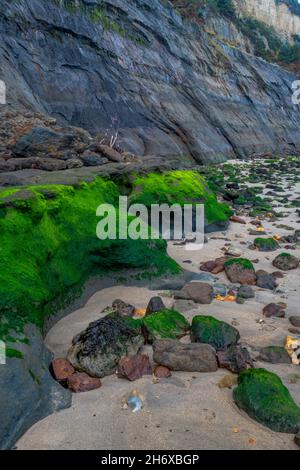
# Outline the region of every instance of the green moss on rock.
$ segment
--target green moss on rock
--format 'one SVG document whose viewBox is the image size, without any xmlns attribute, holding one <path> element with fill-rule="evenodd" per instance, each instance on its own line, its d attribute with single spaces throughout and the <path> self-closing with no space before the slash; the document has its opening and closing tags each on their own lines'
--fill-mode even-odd
<svg viewBox="0 0 300 470">
<path fill-rule="evenodd" d="M 157 339 L 163 339 L 167 338 L 172 339 L 179 339 L 185 335 L 190 329 L 190 325 L 186 319 L 182 314 L 175 310 L 169 309 L 165 309 L 158 312 L 156 312 L 146 317 L 142 321 L 142 328 L 145 336 L 148 342 L 151 343 Z"/>
<path fill-rule="evenodd" d="M 275 239 L 271 238 L 256 238 L 254 241 L 254 246 L 259 249 L 259 251 L 267 252 L 276 250 L 279 248 L 279 244 L 278 243 Z"/>
<path fill-rule="evenodd" d="M 195 316 L 192 321 L 191 334 L 192 341 L 194 342 L 210 344 L 212 346 L 217 350 L 223 350 L 233 345 L 237 344 L 240 338 L 238 330 L 233 327 L 225 322 L 217 320 L 217 319 L 211 316 Z"/>
<path fill-rule="evenodd" d="M 274 431 L 292 433 L 297 433 L 300 429 L 300 409 L 295 403 L 288 390 L 277 375 L 264 369 L 250 369 L 240 374 L 237 388 L 233 392 L 234 399 L 239 408 L 243 410 L 252 418 L 268 427 Z"/>
<path fill-rule="evenodd" d="M 231 259 L 230 259 L 224 263 L 224 266 L 227 267 L 234 265 L 239 265 L 243 267 L 245 269 L 249 269 L 254 271 L 254 267 L 251 261 L 247 259 L 243 258 L 233 258 Z"/>
<path fill-rule="evenodd" d="M 96 208 L 104 202 L 118 207 L 119 189 L 115 183 L 98 178 L 92 183 L 83 183 L 75 187 L 59 185 L 38 186 L 22 189 L 10 189 L 0 192 L 0 207 L 5 208 L 5 215 L 0 220 L 0 337 L 5 340 L 11 330 L 21 332 L 28 321 L 42 327 L 44 316 L 52 314 L 71 300 L 75 293 L 79 291 L 83 283 L 90 275 L 104 273 L 110 270 L 137 268 L 155 276 L 167 271 L 175 273 L 179 271 L 178 265 L 166 255 L 166 242 L 162 240 L 99 240 L 96 236 L 96 226 L 100 219 L 96 217 Z"/>
<path fill-rule="evenodd" d="M 149 207 L 153 204 L 178 204 L 180 205 L 196 203 L 205 205 L 205 216 L 208 224 L 223 223 L 227 221 L 232 214 L 232 211 L 227 204 L 219 203 L 215 195 L 208 186 L 204 177 L 195 171 L 181 171 L 177 170 L 160 174 L 156 173 L 151 173 L 145 176 L 137 176 L 133 182 L 133 191 L 131 197 L 131 201 L 135 203 L 140 203 Z"/>
</svg>

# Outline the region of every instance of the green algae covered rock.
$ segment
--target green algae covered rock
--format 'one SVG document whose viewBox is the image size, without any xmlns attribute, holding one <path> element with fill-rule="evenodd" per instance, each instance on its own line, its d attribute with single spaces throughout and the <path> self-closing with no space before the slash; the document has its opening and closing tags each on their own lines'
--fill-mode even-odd
<svg viewBox="0 0 300 470">
<path fill-rule="evenodd" d="M 226 223 L 232 214 L 230 207 L 226 204 L 218 202 L 216 195 L 208 186 L 205 178 L 196 171 L 185 170 L 185 171 L 176 170 L 167 172 L 161 174 L 155 173 L 151 173 L 145 176 L 137 176 L 133 183 L 133 191 L 130 198 L 131 202 L 145 204 L 148 208 L 153 204 L 178 204 L 182 206 L 185 204 L 204 204 L 205 208 L 206 225 L 222 223 Z"/>
<path fill-rule="evenodd" d="M 295 269 L 299 266 L 299 259 L 289 253 L 284 252 L 280 254 L 273 260 L 273 266 L 281 270 L 286 271 L 290 270 Z"/>
<path fill-rule="evenodd" d="M 142 321 L 142 329 L 147 342 L 151 343 L 155 340 L 160 339 L 179 339 L 184 336 L 190 329 L 190 325 L 186 319 L 182 314 L 175 310 L 169 309 L 165 309 L 160 311 L 152 313 L 150 316 L 145 317 Z"/>
<path fill-rule="evenodd" d="M 300 429 L 300 409 L 294 401 L 288 390 L 277 375 L 264 369 L 250 369 L 239 374 L 238 386 L 233 393 L 234 400 L 239 408 L 243 410 L 252 418 L 268 427 L 274 431 L 290 433 L 297 433 Z"/>
<path fill-rule="evenodd" d="M 233 327 L 225 322 L 217 320 L 216 318 L 209 316 L 195 316 L 192 321 L 191 336 L 193 342 L 209 344 L 214 347 L 217 351 L 226 349 L 231 346 L 237 344 L 240 338 L 238 330 Z"/>
<path fill-rule="evenodd" d="M 239 283 L 243 285 L 255 285 L 257 280 L 253 264 L 250 260 L 242 258 L 232 258 L 225 262 L 224 265 L 225 271 L 228 278 L 232 283 Z"/>
<path fill-rule="evenodd" d="M 275 239 L 271 238 L 256 238 L 254 241 L 254 246 L 259 249 L 259 251 L 265 252 L 274 251 L 278 249 L 279 248 L 279 244 L 278 243 Z"/>
</svg>

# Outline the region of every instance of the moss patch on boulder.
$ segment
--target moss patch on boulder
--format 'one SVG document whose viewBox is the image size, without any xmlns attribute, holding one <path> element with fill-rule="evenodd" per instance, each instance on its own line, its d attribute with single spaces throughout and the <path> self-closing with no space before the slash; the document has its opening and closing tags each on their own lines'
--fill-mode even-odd
<svg viewBox="0 0 300 470">
<path fill-rule="evenodd" d="M 151 173 L 145 176 L 137 176 L 133 182 L 133 191 L 131 197 L 131 201 L 135 203 L 140 203 L 149 207 L 153 204 L 178 204 L 182 206 L 185 204 L 204 204 L 205 208 L 205 216 L 207 224 L 223 223 L 228 221 L 229 217 L 232 215 L 232 211 L 228 205 L 223 203 L 218 202 L 215 194 L 208 186 L 205 178 L 196 171 L 181 171 L 177 170 L 160 174 L 156 173 Z"/>
<path fill-rule="evenodd" d="M 258 251 L 267 252 L 272 251 L 276 251 L 279 247 L 279 245 L 277 241 L 275 239 L 271 238 L 256 238 L 254 241 L 254 246 L 260 250 Z"/>
<path fill-rule="evenodd" d="M 217 320 L 217 319 L 211 316 L 204 316 L 200 315 L 194 317 L 192 321 L 191 338 L 193 342 L 210 344 L 212 346 L 217 350 L 224 350 L 233 345 L 237 344 L 240 338 L 238 330 L 233 327 L 225 322 Z"/>
<path fill-rule="evenodd" d="M 179 339 L 184 336 L 190 329 L 190 324 L 182 314 L 175 310 L 169 309 L 165 309 L 158 312 L 156 312 L 146 317 L 142 321 L 142 329 L 145 337 L 147 341 L 151 344 L 154 340 L 161 339 Z"/>
<path fill-rule="evenodd" d="M 268 427 L 274 431 L 290 433 L 297 433 L 300 429 L 300 409 L 295 403 L 288 390 L 277 375 L 264 369 L 250 369 L 240 374 L 238 383 L 238 387 L 234 390 L 233 395 L 236 404 L 252 418 Z"/>
</svg>

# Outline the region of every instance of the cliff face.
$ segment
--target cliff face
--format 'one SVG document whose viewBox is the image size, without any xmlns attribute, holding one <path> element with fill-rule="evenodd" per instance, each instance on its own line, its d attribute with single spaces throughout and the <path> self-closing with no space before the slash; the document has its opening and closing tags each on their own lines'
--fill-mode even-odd
<svg viewBox="0 0 300 470">
<path fill-rule="evenodd" d="M 196 26 L 183 21 L 170 4 L 153 0 L 16 0 L 2 0 L 0 6 L 0 78 L 7 83 L 8 103 L 33 109 L 56 117 L 61 122 L 83 127 L 93 132 L 118 133 L 118 144 L 140 155 L 155 154 L 163 156 L 174 155 L 191 155 L 198 161 L 219 161 L 234 157 L 242 157 L 257 153 L 273 152 L 290 153 L 300 150 L 299 122 L 300 112 L 291 102 L 291 84 L 295 77 L 283 70 L 221 41 L 218 35 L 205 32 Z M 223 36 L 227 34 L 225 26 Z"/>
<path fill-rule="evenodd" d="M 243 14 L 254 18 L 271 26 L 286 39 L 291 40 L 294 35 L 300 35 L 300 16 L 294 13 L 288 5 L 293 3 L 293 2 L 299 6 L 296 0 L 291 0 L 290 2 L 283 0 L 234 0 L 237 10 Z"/>
</svg>

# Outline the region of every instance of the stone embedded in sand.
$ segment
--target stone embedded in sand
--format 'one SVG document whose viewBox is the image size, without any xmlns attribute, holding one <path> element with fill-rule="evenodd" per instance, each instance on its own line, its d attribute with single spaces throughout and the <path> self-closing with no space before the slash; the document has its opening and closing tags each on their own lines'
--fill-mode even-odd
<svg viewBox="0 0 300 470">
<path fill-rule="evenodd" d="M 240 217 L 239 217 L 235 215 L 234 214 L 231 218 L 230 216 L 230 221 L 233 222 L 242 224 L 246 224 L 246 221 Z"/>
<path fill-rule="evenodd" d="M 223 388 L 227 388 L 231 389 L 233 386 L 237 385 L 238 379 L 238 378 L 236 375 L 232 374 L 226 374 L 226 375 L 222 377 L 218 383 L 218 387 L 222 389 Z"/>
<path fill-rule="evenodd" d="M 152 297 L 149 302 L 146 311 L 146 316 L 151 315 L 152 313 L 160 311 L 165 309 L 166 308 L 162 299 L 158 296 L 154 297 Z"/>
<path fill-rule="evenodd" d="M 256 276 L 255 271 L 253 265 L 249 260 L 241 258 L 234 258 L 225 262 L 224 266 L 225 268 L 226 274 L 229 280 L 233 283 L 237 283 L 249 285 L 256 285 Z"/>
<path fill-rule="evenodd" d="M 118 314 L 124 316 L 130 316 L 130 317 L 134 316 L 135 308 L 133 305 L 126 303 L 123 301 L 119 299 L 117 299 L 113 301 L 112 305 L 112 309 Z"/>
<path fill-rule="evenodd" d="M 285 318 L 285 312 L 283 306 L 279 304 L 271 303 L 264 307 L 263 311 L 263 315 L 268 318 L 271 317 Z"/>
<path fill-rule="evenodd" d="M 263 270 L 258 270 L 257 272 L 256 270 L 257 283 L 257 287 L 259 287 L 265 289 L 273 290 L 274 289 L 278 286 L 277 285 L 275 277 L 271 274 L 270 274 Z"/>
<path fill-rule="evenodd" d="M 63 358 L 57 358 L 52 361 L 51 366 L 53 372 L 54 378 L 58 381 L 66 381 L 67 378 L 74 374 L 75 370 L 71 364 L 70 363 L 70 362 Z"/>
<path fill-rule="evenodd" d="M 83 372 L 76 372 L 76 373 L 69 377 L 68 376 L 67 382 L 68 388 L 72 391 L 76 393 L 85 392 L 100 388 L 102 385 L 100 379 L 98 378 L 91 377 L 87 374 Z"/>
<path fill-rule="evenodd" d="M 296 435 L 295 436 L 294 440 L 296 445 L 299 447 L 300 447 L 300 432 Z"/>
<path fill-rule="evenodd" d="M 234 373 L 239 373 L 249 368 L 253 367 L 253 362 L 249 353 L 247 349 L 244 347 L 234 345 L 223 351 L 218 351 L 217 356 L 219 367 L 227 369 Z"/>
<path fill-rule="evenodd" d="M 214 347 L 217 351 L 226 349 L 231 346 L 237 344 L 240 338 L 240 335 L 237 329 L 225 322 L 217 320 L 216 318 L 209 316 L 204 316 L 200 315 L 194 317 L 192 322 L 191 335 L 192 342 L 209 344 Z"/>
<path fill-rule="evenodd" d="M 210 304 L 213 299 L 213 287 L 209 284 L 201 282 L 190 282 L 183 287 L 177 294 L 176 292 L 175 298 L 190 300 L 192 300 L 197 303 L 202 304 Z"/>
<path fill-rule="evenodd" d="M 254 241 L 254 246 L 260 250 L 258 251 L 267 252 L 274 251 L 278 249 L 279 248 L 279 244 L 278 243 L 275 239 L 271 238 L 256 238 Z"/>
<path fill-rule="evenodd" d="M 290 319 L 289 320 L 291 324 L 295 327 L 300 327 L 300 316 L 292 316 L 288 318 Z"/>
<path fill-rule="evenodd" d="M 217 370 L 218 368 L 216 357 L 216 352 L 212 346 L 205 344 L 185 344 L 178 341 L 170 340 L 160 340 L 154 342 L 153 347 L 154 354 L 153 357 L 155 362 L 172 370 L 178 371 L 201 372 L 212 372 Z"/>
<path fill-rule="evenodd" d="M 255 293 L 253 289 L 249 286 L 245 285 L 241 286 L 240 287 L 237 294 L 239 298 L 246 299 L 255 298 Z"/>
<path fill-rule="evenodd" d="M 288 253 L 282 253 L 276 257 L 273 261 L 273 266 L 281 270 L 286 271 L 296 269 L 299 265 L 299 259 L 292 255 Z"/>
<path fill-rule="evenodd" d="M 206 272 L 210 272 L 215 268 L 217 267 L 217 263 L 215 261 L 211 260 L 209 261 L 207 261 L 201 264 L 200 269 L 202 271 Z"/>
<path fill-rule="evenodd" d="M 290 364 L 291 362 L 290 358 L 287 352 L 284 347 L 278 346 L 269 346 L 260 349 L 260 353 L 257 359 L 274 364 Z"/>
<path fill-rule="evenodd" d="M 160 378 L 168 378 L 172 376 L 171 371 L 168 367 L 160 365 L 161 366 L 156 366 L 154 372 L 155 377 Z"/>
<path fill-rule="evenodd" d="M 152 375 L 152 368 L 150 363 L 149 356 L 145 354 L 138 354 L 136 355 L 132 355 L 126 356 L 121 358 L 118 365 L 118 378 L 126 378 L 131 381 L 134 381 L 146 375 Z"/>
<path fill-rule="evenodd" d="M 94 377 L 102 377 L 114 373 L 121 357 L 130 354 L 136 354 L 144 343 L 144 338 L 142 334 L 140 321 L 136 320 L 116 314 L 110 314 L 92 323 L 81 333 L 74 338 L 67 357 L 70 362 L 77 370 L 86 372 Z"/>
<path fill-rule="evenodd" d="M 239 385 L 233 392 L 234 399 L 238 407 L 243 410 L 252 418 L 273 430 L 278 432 L 297 433 L 300 429 L 300 409 L 293 400 L 288 390 L 277 375 L 270 372 L 264 369 L 250 369 L 241 373 L 238 381 Z"/>
<path fill-rule="evenodd" d="M 151 344 L 156 340 L 166 338 L 175 339 L 179 339 L 187 334 L 190 329 L 190 325 L 186 319 L 182 314 L 175 310 L 169 309 L 165 309 L 158 312 L 156 312 L 142 319 L 142 327 L 143 333 L 147 342 Z"/>
</svg>

